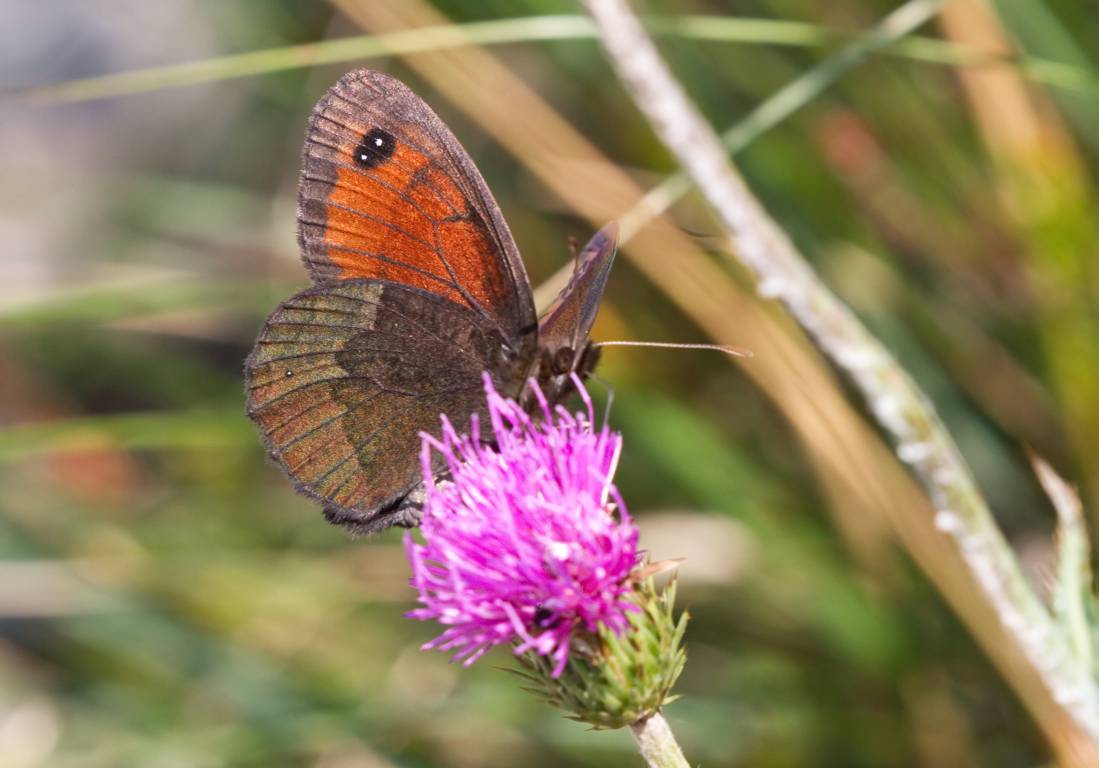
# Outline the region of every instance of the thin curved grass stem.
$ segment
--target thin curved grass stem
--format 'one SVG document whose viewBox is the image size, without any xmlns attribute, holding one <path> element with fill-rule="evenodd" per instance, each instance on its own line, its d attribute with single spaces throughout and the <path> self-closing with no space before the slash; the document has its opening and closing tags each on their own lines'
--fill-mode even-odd
<svg viewBox="0 0 1099 768">
<path fill-rule="evenodd" d="M 77 102 L 123 96 L 335 63 L 473 45 L 490 45 L 597 38 L 596 26 L 587 17 L 576 15 L 542 15 L 435 26 L 260 50 L 114 74 L 83 78 L 47 85 L 7 91 L 0 95 L 41 104 Z M 654 17 L 644 22 L 654 34 L 725 44 L 777 45 L 804 48 L 826 48 L 842 44 L 850 49 L 866 45 L 877 53 L 925 63 L 964 67 L 1015 65 L 1032 81 L 1076 91 L 1099 91 L 1099 80 L 1095 73 L 1070 64 L 1026 55 L 1014 59 L 931 38 L 909 38 L 887 45 L 876 45 L 873 31 L 860 33 L 842 32 L 803 22 L 711 16 L 689 16 L 677 18 Z"/>
</svg>

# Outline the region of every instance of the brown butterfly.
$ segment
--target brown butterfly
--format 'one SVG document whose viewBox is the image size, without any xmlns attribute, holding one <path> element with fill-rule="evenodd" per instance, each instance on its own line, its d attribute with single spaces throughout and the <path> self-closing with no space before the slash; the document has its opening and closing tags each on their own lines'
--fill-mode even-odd
<svg viewBox="0 0 1099 768">
<path fill-rule="evenodd" d="M 569 392 L 572 373 L 589 374 L 597 358 L 588 338 L 614 255 L 617 228 L 608 224 L 580 252 L 572 279 L 540 320 L 536 316 L 529 281 L 513 238 L 482 177 L 464 149 L 434 112 L 402 83 L 384 74 L 362 70 L 344 75 L 316 105 L 308 126 L 299 191 L 299 244 L 314 285 L 284 302 L 269 316 L 245 365 L 247 412 L 262 433 L 267 448 L 302 493 L 323 503 L 326 518 L 360 532 L 417 524 L 422 492 L 419 432 L 437 432 L 441 413 L 460 426 L 485 411 L 482 372 L 487 371 L 500 394 L 529 400 L 528 379 L 534 378 L 553 402 Z"/>
</svg>

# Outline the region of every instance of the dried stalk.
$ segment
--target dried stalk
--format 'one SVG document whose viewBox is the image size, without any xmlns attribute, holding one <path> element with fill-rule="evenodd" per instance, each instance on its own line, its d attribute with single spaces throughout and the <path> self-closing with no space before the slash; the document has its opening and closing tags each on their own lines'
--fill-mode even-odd
<svg viewBox="0 0 1099 768">
<path fill-rule="evenodd" d="M 718 137 L 684 93 L 625 0 L 583 0 L 599 28 L 601 41 L 624 84 L 663 142 L 679 160 L 726 226 L 735 257 L 756 276 L 759 294 L 780 300 L 826 355 L 851 378 L 864 397 L 875 419 L 890 437 L 898 457 L 909 466 L 934 503 L 936 528 L 952 538 L 982 593 L 998 615 L 1006 633 L 1037 672 L 1050 695 L 1095 742 L 1099 744 L 1099 689 L 1071 651 L 1047 610 L 1028 585 L 1008 543 L 1000 531 L 965 462 L 929 400 L 885 348 L 835 295 L 826 287 L 786 235 L 762 208 L 730 161 Z M 915 26 L 941 6 L 941 0 L 908 3 L 887 20 L 896 26 Z"/>
</svg>

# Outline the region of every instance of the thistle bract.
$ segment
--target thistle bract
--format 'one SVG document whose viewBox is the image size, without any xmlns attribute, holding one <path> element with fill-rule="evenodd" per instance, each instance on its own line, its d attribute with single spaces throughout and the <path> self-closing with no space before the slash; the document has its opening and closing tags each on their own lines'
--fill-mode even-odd
<svg viewBox="0 0 1099 768">
<path fill-rule="evenodd" d="M 444 415 L 441 440 L 424 434 L 422 458 L 426 489 L 421 528 L 424 544 L 407 535 L 405 540 L 421 607 L 408 614 L 416 619 L 440 621 L 447 629 L 423 647 L 455 651 L 455 657 L 470 665 L 494 645 L 514 642 L 516 655 L 533 652 L 552 661 L 552 676 L 560 676 L 579 637 L 596 637 L 602 628 L 616 634 L 629 627 L 627 612 L 639 610 L 629 598 L 631 573 L 639 563 L 638 534 L 612 481 L 621 446 L 621 436 L 605 427 L 595 430 L 591 401 L 577 380 L 587 411 L 573 415 L 560 405 L 553 409 L 532 381 L 537 418 L 495 392 L 486 374 L 485 383 L 490 423 L 484 440 L 475 416 L 468 435 L 460 434 Z M 449 479 L 439 482 L 431 480 L 434 452 L 445 459 Z"/>
</svg>

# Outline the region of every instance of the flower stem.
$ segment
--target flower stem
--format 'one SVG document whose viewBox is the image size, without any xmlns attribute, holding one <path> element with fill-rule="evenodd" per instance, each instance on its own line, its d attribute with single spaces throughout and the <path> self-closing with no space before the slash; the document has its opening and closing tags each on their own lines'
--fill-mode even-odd
<svg viewBox="0 0 1099 768">
<path fill-rule="evenodd" d="M 667 722 L 659 710 L 651 716 L 632 725 L 630 729 L 641 754 L 649 768 L 689 768 L 689 764 L 683 754 Z"/>
</svg>

